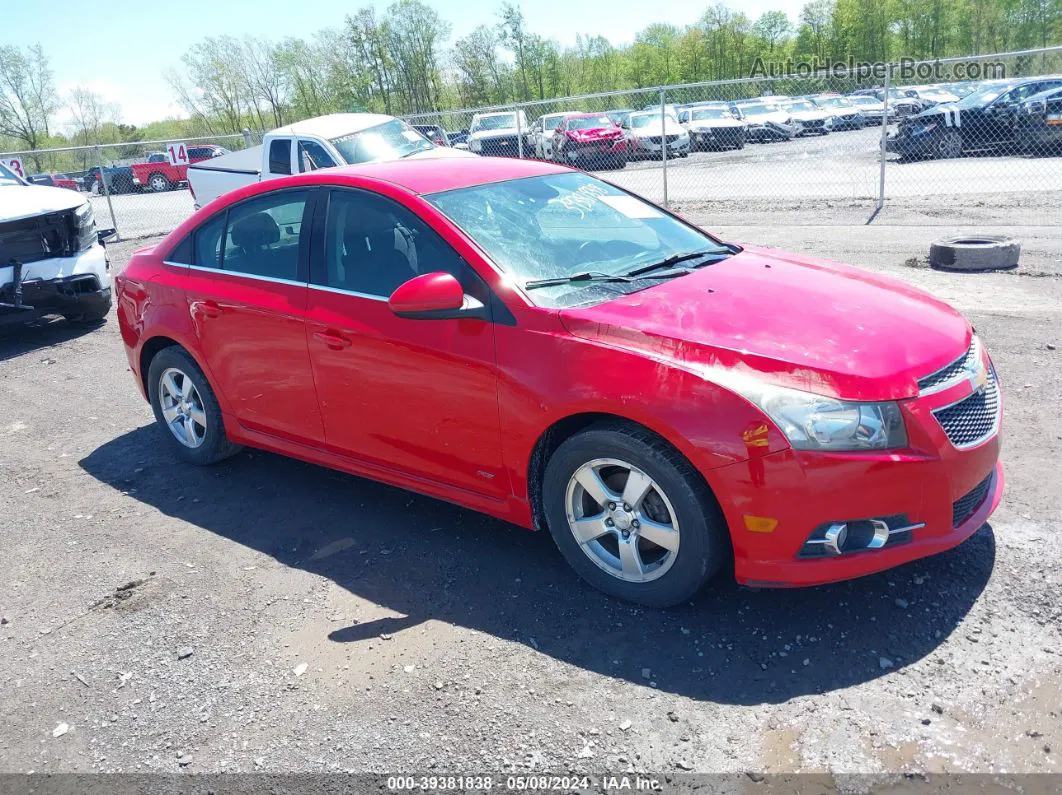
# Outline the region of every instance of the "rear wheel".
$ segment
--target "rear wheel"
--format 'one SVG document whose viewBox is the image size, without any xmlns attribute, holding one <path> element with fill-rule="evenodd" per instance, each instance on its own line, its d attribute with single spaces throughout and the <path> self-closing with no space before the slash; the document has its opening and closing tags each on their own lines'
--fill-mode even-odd
<svg viewBox="0 0 1062 795">
<path fill-rule="evenodd" d="M 601 423 L 573 436 L 560 445 L 548 462 L 543 485 L 543 505 L 552 537 L 569 564 L 590 584 L 610 595 L 654 607 L 667 607 L 688 599 L 721 568 L 728 555 L 727 531 L 722 515 L 691 465 L 660 438 L 645 429 L 620 423 Z"/>
<path fill-rule="evenodd" d="M 209 382 L 192 357 L 182 348 L 174 346 L 162 349 L 151 361 L 148 371 L 149 398 L 157 421 L 175 452 L 186 461 L 198 465 L 212 464 L 236 453 L 240 448 L 229 441 L 225 432 L 220 408 Z"/>
</svg>

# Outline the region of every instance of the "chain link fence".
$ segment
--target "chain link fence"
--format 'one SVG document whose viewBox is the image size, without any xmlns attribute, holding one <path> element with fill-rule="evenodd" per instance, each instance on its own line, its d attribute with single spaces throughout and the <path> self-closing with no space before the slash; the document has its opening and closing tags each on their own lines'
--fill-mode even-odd
<svg viewBox="0 0 1062 795">
<path fill-rule="evenodd" d="M 188 165 L 259 144 L 263 133 L 246 131 L 242 134 L 149 141 L 106 143 L 89 146 L 0 153 L 0 161 L 34 183 L 67 188 L 84 192 L 92 205 L 99 228 L 114 227 L 122 239 L 146 238 L 168 233 L 190 215 L 194 208 L 186 177 Z"/>
<path fill-rule="evenodd" d="M 815 72 L 788 64 L 782 75 L 639 89 L 491 107 L 421 114 L 406 118 L 430 140 L 483 154 L 555 161 L 592 171 L 626 189 L 718 224 L 771 223 L 830 225 L 863 224 L 884 207 L 904 213 L 904 223 L 954 225 L 968 221 L 976 208 L 1014 209 L 1014 221 L 1034 225 L 1062 225 L 1062 46 L 1038 50 L 927 62 L 902 61 L 893 65 L 846 64 Z M 188 163 L 261 143 L 262 132 L 237 135 L 126 143 L 0 154 L 0 162 L 16 160 L 23 173 L 45 183 L 88 191 L 100 227 L 114 226 L 123 238 L 149 237 L 169 232 L 193 211 L 193 200 L 172 152 L 182 149 Z"/>
<path fill-rule="evenodd" d="M 483 154 L 553 160 L 589 170 L 627 189 L 680 209 L 704 211 L 718 223 L 739 223 L 748 218 L 788 214 L 787 222 L 862 223 L 885 206 L 906 210 L 919 224 L 960 224 L 968 207 L 993 204 L 1021 207 L 1021 223 L 1058 225 L 1062 216 L 1062 46 L 1038 50 L 926 62 L 902 61 L 893 65 L 846 64 L 819 71 L 795 69 L 782 75 L 652 88 L 412 116 L 407 120 L 423 129 L 446 130 L 452 144 Z"/>
</svg>

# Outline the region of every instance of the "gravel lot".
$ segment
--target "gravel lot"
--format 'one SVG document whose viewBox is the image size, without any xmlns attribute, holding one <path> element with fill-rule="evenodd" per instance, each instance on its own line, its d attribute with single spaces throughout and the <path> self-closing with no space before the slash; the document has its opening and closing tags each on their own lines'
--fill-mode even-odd
<svg viewBox="0 0 1062 795">
<path fill-rule="evenodd" d="M 206 470 L 181 465 L 166 451 L 127 370 L 115 319 L 87 332 L 59 321 L 0 332 L 0 384 L 6 408 L 0 427 L 0 511 L 7 527 L 0 585 L 0 772 L 185 771 L 624 772 L 739 771 L 857 773 L 1058 772 L 1062 743 L 1061 551 L 1057 541 L 1062 513 L 1062 431 L 1057 420 L 1062 388 L 1062 237 L 1058 233 L 1060 195 L 1045 195 L 1029 206 L 1056 226 L 1003 226 L 1014 212 L 972 202 L 964 220 L 980 231 L 1009 231 L 1025 241 L 1019 273 L 949 276 L 924 267 L 928 241 L 951 229 L 929 228 L 934 206 L 884 212 L 873 226 L 844 226 L 865 208 L 840 205 L 779 216 L 749 208 L 689 204 L 688 214 L 732 239 L 809 251 L 892 274 L 939 294 L 970 315 L 994 357 L 1005 387 L 1008 494 L 990 525 L 950 552 L 857 582 L 797 591 L 752 591 L 720 577 L 690 605 L 659 613 L 611 600 L 576 581 L 547 538 L 427 498 L 253 450 Z M 134 246 L 123 244 L 110 249 L 118 270 Z"/>
</svg>

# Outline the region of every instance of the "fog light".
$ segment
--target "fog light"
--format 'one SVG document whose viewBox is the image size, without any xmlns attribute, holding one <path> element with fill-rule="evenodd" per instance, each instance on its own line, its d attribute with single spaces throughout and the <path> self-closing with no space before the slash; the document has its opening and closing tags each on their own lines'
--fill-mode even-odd
<svg viewBox="0 0 1062 795">
<path fill-rule="evenodd" d="M 820 525 L 809 536 L 797 554 L 798 558 L 814 558 L 831 557 L 875 550 L 907 543 L 913 539 L 913 532 L 925 527 L 924 523 L 911 523 L 905 513 L 886 517 L 832 522 Z"/>
</svg>

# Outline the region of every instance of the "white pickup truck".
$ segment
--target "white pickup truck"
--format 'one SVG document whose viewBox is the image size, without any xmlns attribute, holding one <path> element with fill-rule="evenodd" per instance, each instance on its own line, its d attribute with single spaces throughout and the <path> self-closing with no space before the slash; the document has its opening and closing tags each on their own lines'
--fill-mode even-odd
<svg viewBox="0 0 1062 795">
<path fill-rule="evenodd" d="M 438 147 L 402 120 L 384 114 L 348 113 L 316 117 L 281 127 L 266 134 L 261 145 L 189 165 L 187 175 L 196 210 L 219 196 L 253 183 L 328 167 L 410 157 L 472 157 L 470 153 L 448 147 Z"/>
<path fill-rule="evenodd" d="M 111 308 L 111 281 L 108 262 L 102 243 L 114 230 L 97 230 L 91 204 L 77 191 L 62 188 L 31 185 L 0 163 L 0 326 L 23 322 L 45 315 L 62 315 L 69 320 L 95 322 L 106 318 Z"/>
</svg>

